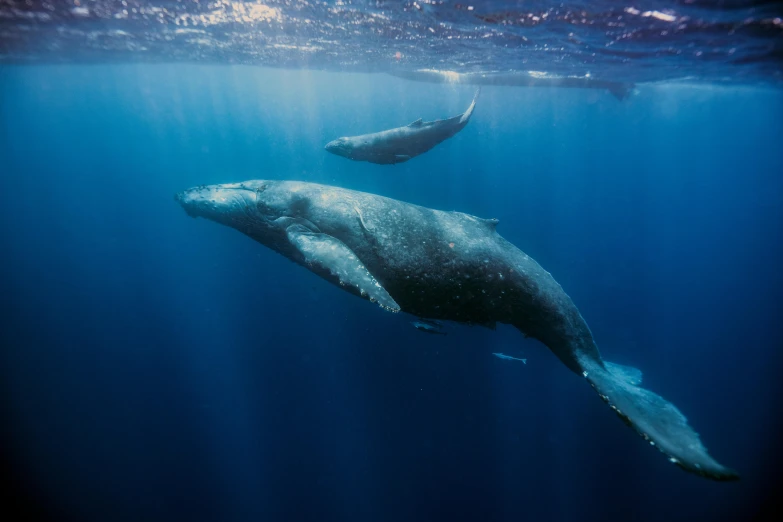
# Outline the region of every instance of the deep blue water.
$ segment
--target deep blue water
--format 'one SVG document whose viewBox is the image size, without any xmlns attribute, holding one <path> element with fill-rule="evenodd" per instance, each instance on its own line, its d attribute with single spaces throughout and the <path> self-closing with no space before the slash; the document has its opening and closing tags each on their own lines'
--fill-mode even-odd
<svg viewBox="0 0 783 522">
<path fill-rule="evenodd" d="M 332 138 L 462 113 L 472 97 L 473 87 L 419 84 L 387 76 L 186 65 L 0 67 L 0 177 L 2 443 L 5 475 L 13 481 L 3 509 L 21 507 L 50 519 L 87 521 L 256 520 L 528 520 L 633 521 L 749 520 L 772 502 L 779 483 L 783 354 L 783 151 L 783 92 L 776 90 L 649 84 L 623 103 L 602 90 L 486 88 L 466 130 L 426 154 L 394 167 L 356 163 L 325 153 L 322 145 Z M 582 311 L 606 359 L 642 368 L 647 385 L 683 410 L 715 459 L 740 471 L 740 483 L 715 483 L 679 470 L 622 424 L 582 380 L 567 370 L 544 346 L 503 325 L 496 331 L 449 324 L 446 337 L 418 333 L 404 314 L 392 314 L 344 292 L 231 229 L 187 216 L 173 199 L 175 192 L 196 185 L 255 179 L 299 179 L 367 191 L 427 206 L 500 219 L 499 232 L 549 270 Z M 527 365 L 497 360 L 492 351 L 527 358 Z"/>
</svg>

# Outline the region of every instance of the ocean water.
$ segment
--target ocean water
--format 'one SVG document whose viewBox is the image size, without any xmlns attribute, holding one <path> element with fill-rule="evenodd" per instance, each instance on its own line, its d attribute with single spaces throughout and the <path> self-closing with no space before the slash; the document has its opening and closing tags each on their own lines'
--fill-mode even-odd
<svg viewBox="0 0 783 522">
<path fill-rule="evenodd" d="M 485 87 L 471 123 L 458 135 L 406 164 L 382 166 L 347 161 L 322 150 L 331 137 L 462 112 L 472 96 L 471 87 L 420 84 L 386 76 L 197 65 L 6 66 L 3 69 L 0 217 L 3 250 L 2 317 L 3 446 L 14 502 L 58 520 L 689 520 L 746 520 L 768 500 L 778 479 L 780 420 L 783 157 L 780 152 L 782 94 L 776 90 L 651 85 L 624 103 L 601 91 Z M 686 414 L 715 458 L 741 472 L 740 483 L 715 483 L 680 471 L 630 430 L 542 345 L 501 324 L 497 331 L 449 324 L 443 337 L 415 331 L 404 314 L 390 314 L 342 291 L 233 230 L 185 214 L 172 195 L 189 186 L 256 178 L 308 180 L 377 193 L 422 205 L 500 219 L 499 232 L 541 263 L 564 287 L 586 318 L 606 359 L 641 367 L 648 387 L 673 401 Z M 496 359 L 492 351 L 528 358 L 527 365 Z"/>
<path fill-rule="evenodd" d="M 322 146 L 333 138 L 460 114 L 472 100 L 473 85 L 418 82 L 333 64 L 230 64 L 219 55 L 196 61 L 165 53 L 143 64 L 123 53 L 73 54 L 73 47 L 11 49 L 0 55 L 0 318 L 0 439 L 5 487 L 2 513 L 23 512 L 21 519 L 84 521 L 401 521 L 465 520 L 598 521 L 756 520 L 779 500 L 783 341 L 783 99 L 773 39 L 764 60 L 749 61 L 732 83 L 726 62 L 692 81 L 687 62 L 664 61 L 654 74 L 603 75 L 603 79 L 637 84 L 622 101 L 604 88 L 529 88 L 486 84 L 467 128 L 425 154 L 395 166 L 353 162 L 327 153 Z M 498 232 L 549 270 L 580 309 L 606 359 L 642 369 L 646 386 L 680 407 L 716 460 L 739 471 L 740 482 L 718 483 L 684 472 L 628 429 L 580 378 L 569 371 L 546 347 L 504 324 L 493 330 L 447 323 L 445 336 L 417 332 L 407 314 L 392 314 L 352 296 L 234 230 L 186 214 L 172 196 L 194 185 L 281 178 L 316 182 L 379 194 L 423 206 L 499 219 Z M 5 43 L 20 28 L 20 16 L 3 18 Z M 497 359 L 493 351 L 527 359 L 527 364 Z M 738 16 L 751 2 L 740 6 L 713 16 Z M 433 17 L 441 4 L 423 2 Z M 763 15 L 758 27 L 778 28 Z M 292 37 L 326 39 L 293 31 Z"/>
</svg>

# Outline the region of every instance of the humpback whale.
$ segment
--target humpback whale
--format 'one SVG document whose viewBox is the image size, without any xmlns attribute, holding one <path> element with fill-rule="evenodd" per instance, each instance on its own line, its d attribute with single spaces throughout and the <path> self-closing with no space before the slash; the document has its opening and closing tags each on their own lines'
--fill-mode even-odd
<svg viewBox="0 0 783 522">
<path fill-rule="evenodd" d="M 365 161 L 378 164 L 394 164 L 404 162 L 431 149 L 438 144 L 456 134 L 466 126 L 472 115 L 480 92 L 480 88 L 476 93 L 472 102 L 464 113 L 447 119 L 424 122 L 421 118 L 405 126 L 363 135 L 348 137 L 341 137 L 326 144 L 325 150 L 334 154 L 357 161 Z"/>
<path fill-rule="evenodd" d="M 390 311 L 403 311 L 419 317 L 493 326 L 498 322 L 511 324 L 521 332 L 542 342 L 573 372 L 582 377 L 626 424 L 634 428 L 645 440 L 665 454 L 671 462 L 692 473 L 715 480 L 736 480 L 737 473 L 713 460 L 680 410 L 660 396 L 640 386 L 642 376 L 640 370 L 603 361 L 588 325 L 569 296 L 546 270 L 496 232 L 497 219 L 483 219 L 464 213 L 435 210 L 376 195 L 306 182 L 253 180 L 239 183 L 194 187 L 174 196 L 189 215 L 208 219 L 235 229 L 345 290 L 373 302 Z"/>
</svg>

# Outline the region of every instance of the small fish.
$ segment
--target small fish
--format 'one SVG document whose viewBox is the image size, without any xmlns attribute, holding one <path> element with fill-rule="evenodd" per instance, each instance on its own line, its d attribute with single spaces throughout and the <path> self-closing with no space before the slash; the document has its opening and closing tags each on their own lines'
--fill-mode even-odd
<svg viewBox="0 0 783 522">
<path fill-rule="evenodd" d="M 446 332 L 441 331 L 438 326 L 436 326 L 427 322 L 416 321 L 411 323 L 415 328 L 419 330 L 427 333 L 443 335 L 447 335 Z"/>
<path fill-rule="evenodd" d="M 506 355 L 502 353 L 494 353 L 492 354 L 499 358 L 505 360 L 513 360 L 520 361 L 526 364 L 527 359 L 518 358 Z"/>
</svg>

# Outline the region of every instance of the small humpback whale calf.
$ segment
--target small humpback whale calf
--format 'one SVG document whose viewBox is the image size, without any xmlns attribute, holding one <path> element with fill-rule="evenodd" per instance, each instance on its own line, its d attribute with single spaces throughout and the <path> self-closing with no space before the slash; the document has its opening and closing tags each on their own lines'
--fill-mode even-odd
<svg viewBox="0 0 783 522">
<path fill-rule="evenodd" d="M 473 101 L 464 113 L 447 119 L 424 122 L 421 118 L 405 126 L 369 134 L 349 137 L 341 137 L 326 144 L 325 148 L 328 152 L 357 161 L 365 161 L 378 164 L 395 164 L 405 162 L 416 156 L 428 151 L 438 144 L 458 133 L 468 124 L 474 110 L 480 92 L 480 88 L 476 91 Z"/>
<path fill-rule="evenodd" d="M 500 359 L 505 360 L 511 360 L 520 361 L 524 364 L 526 364 L 527 359 L 522 358 L 518 358 L 503 354 L 504 353 L 493 353 L 493 355 Z"/>
<path fill-rule="evenodd" d="M 737 480 L 737 473 L 713 460 L 684 415 L 672 404 L 653 392 L 641 387 L 641 371 L 604 361 L 588 326 L 574 303 L 552 276 L 535 261 L 496 233 L 496 219 L 482 219 L 468 214 L 435 210 L 372 194 L 305 182 L 256 180 L 247 182 L 190 188 L 175 196 L 188 215 L 205 218 L 234 228 L 339 287 L 391 311 L 403 311 L 414 316 L 494 327 L 497 322 L 509 324 L 547 346 L 570 370 L 583 378 L 620 418 L 673 463 L 690 472 L 715 480 Z"/>
</svg>

